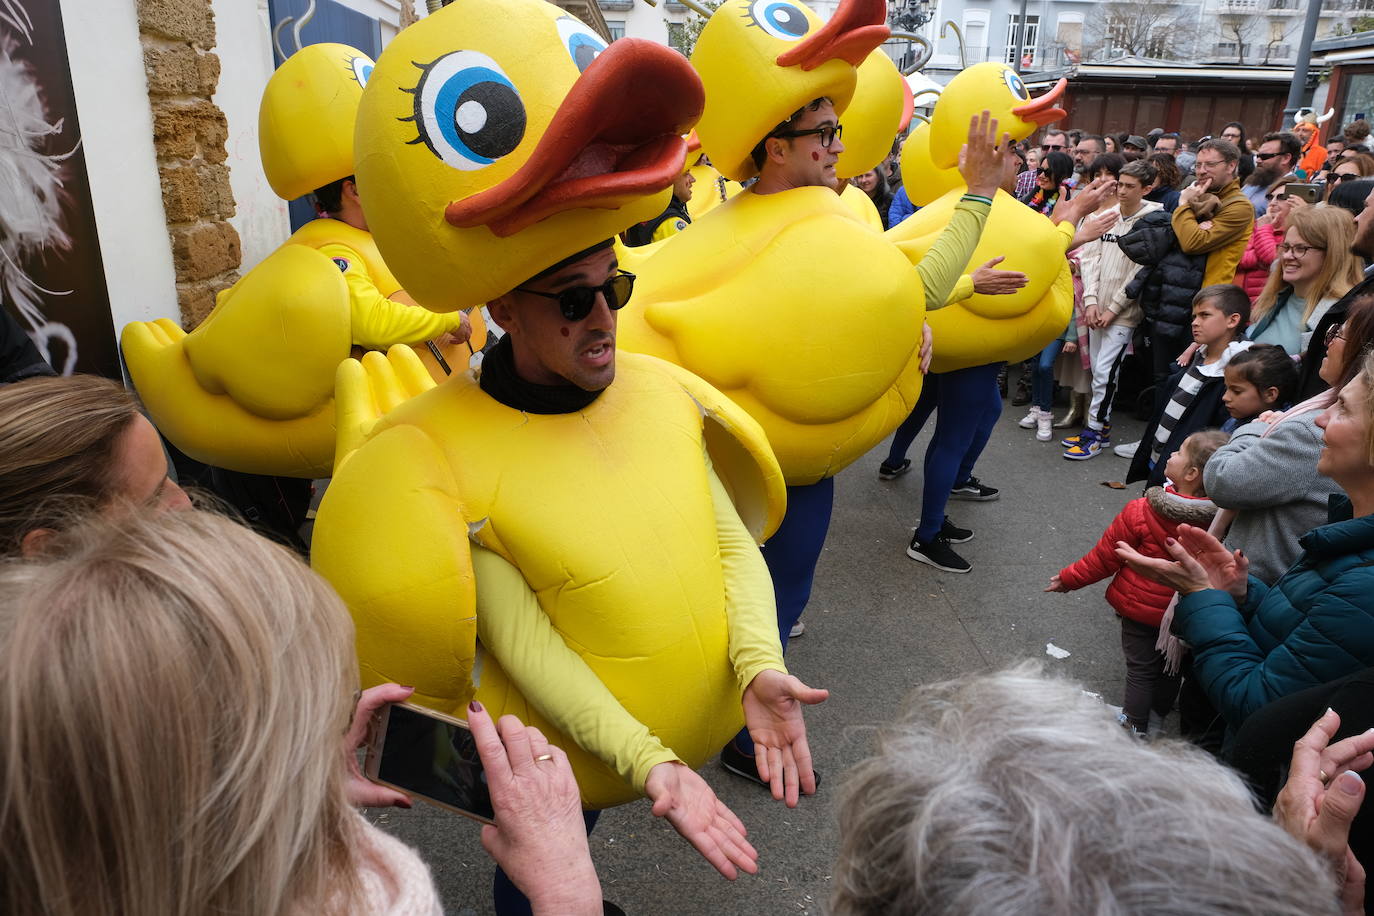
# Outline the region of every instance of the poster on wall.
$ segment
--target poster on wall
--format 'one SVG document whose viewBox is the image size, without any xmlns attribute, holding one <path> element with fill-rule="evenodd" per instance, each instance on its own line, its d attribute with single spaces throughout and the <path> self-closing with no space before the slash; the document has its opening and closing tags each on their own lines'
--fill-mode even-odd
<svg viewBox="0 0 1374 916">
<path fill-rule="evenodd" d="M 53 368 L 63 374 L 86 372 L 119 378 L 121 374 L 117 346 L 89 186 L 59 4 L 50 0 L 0 0 L 0 122 L 0 304 L 18 321 Z"/>
</svg>

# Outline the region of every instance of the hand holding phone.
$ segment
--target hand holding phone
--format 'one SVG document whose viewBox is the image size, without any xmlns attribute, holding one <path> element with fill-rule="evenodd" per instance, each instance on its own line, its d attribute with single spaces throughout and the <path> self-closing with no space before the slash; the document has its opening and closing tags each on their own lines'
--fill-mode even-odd
<svg viewBox="0 0 1374 916">
<path fill-rule="evenodd" d="M 371 715 L 371 730 L 365 764 L 366 778 L 382 786 L 418 797 L 429 803 L 489 824 L 495 821 L 489 789 L 474 739 L 466 723 L 432 710 L 400 703 L 379 706 Z"/>
<path fill-rule="evenodd" d="M 1316 204 L 1321 200 L 1323 187 L 1316 183 L 1287 183 L 1284 188 L 1285 193 L 1291 198 L 1297 198 L 1309 204 Z"/>
<path fill-rule="evenodd" d="M 413 807 L 410 799 L 403 793 L 371 781 L 364 776 L 359 767 L 357 751 L 368 744 L 370 737 L 369 731 L 374 715 L 387 704 L 403 702 L 413 693 L 413 688 L 391 683 L 386 683 L 361 692 L 353 713 L 351 725 L 343 740 L 343 751 L 347 776 L 345 790 L 350 805 L 357 807 Z"/>
</svg>

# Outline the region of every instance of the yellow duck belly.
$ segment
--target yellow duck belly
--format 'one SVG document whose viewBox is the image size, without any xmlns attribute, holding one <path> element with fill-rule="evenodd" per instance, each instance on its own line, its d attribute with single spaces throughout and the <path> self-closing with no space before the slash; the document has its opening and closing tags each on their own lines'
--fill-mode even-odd
<svg viewBox="0 0 1374 916">
<path fill-rule="evenodd" d="M 908 414 L 920 392 L 919 347 L 925 310 L 921 283 L 910 262 L 828 188 L 803 188 L 770 195 L 741 194 L 712 211 L 641 265 L 633 300 L 619 315 L 618 344 L 623 349 L 655 355 L 688 369 L 728 395 L 762 426 L 790 485 L 809 484 L 837 473 L 888 435 Z"/>
<path fill-rule="evenodd" d="M 740 688 L 729 660 L 724 586 L 703 447 L 753 530 L 760 538 L 775 526 L 783 508 L 780 474 L 759 428 L 721 395 L 676 368 L 642 356 L 621 354 L 615 383 L 588 408 L 570 415 L 533 415 L 507 408 L 485 395 L 470 377 L 453 379 L 387 413 L 374 435 L 341 465 L 320 509 L 313 562 L 344 598 L 354 615 L 364 683 L 394 680 L 417 686 L 416 701 L 460 716 L 469 697 L 476 635 L 474 583 L 468 537 L 518 568 L 562 642 L 586 663 L 620 706 L 691 767 L 703 765 L 741 725 Z M 553 715 L 530 702 L 491 651 L 483 653 L 476 696 L 493 714 L 515 713 L 568 752 L 586 807 L 603 808 L 639 797 L 620 774 L 553 724 Z M 555 461 L 568 475 L 549 473 Z M 571 696 L 573 706 L 592 700 Z"/>
<path fill-rule="evenodd" d="M 304 477 L 328 475 L 332 466 L 335 435 L 333 401 L 334 369 L 349 354 L 349 294 L 338 267 L 325 255 L 298 244 L 281 247 L 220 297 L 213 312 L 189 335 L 171 320 L 130 323 L 121 334 L 121 346 L 131 379 L 156 426 L 183 452 L 206 463 L 248 473 Z"/>
<path fill-rule="evenodd" d="M 998 190 L 978 244 L 965 272 L 969 273 L 996 256 L 1005 256 L 998 269 L 1024 272 L 1030 280 L 1024 288 L 1010 295 L 973 295 L 927 314 L 935 337 L 931 371 L 942 372 L 1000 361 L 1017 361 L 1040 351 L 1048 342 L 1064 332 L 1073 310 L 1072 280 L 1065 252 L 1066 236 L 1046 218 L 1004 192 Z M 885 233 L 914 263 L 924 256 L 951 218 L 954 206 L 964 192 L 961 188 L 946 194 Z"/>
</svg>

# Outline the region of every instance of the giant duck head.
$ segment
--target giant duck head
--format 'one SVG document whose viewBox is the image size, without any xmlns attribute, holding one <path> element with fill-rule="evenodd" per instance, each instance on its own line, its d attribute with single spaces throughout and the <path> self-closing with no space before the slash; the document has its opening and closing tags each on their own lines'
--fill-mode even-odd
<svg viewBox="0 0 1374 916">
<path fill-rule="evenodd" d="M 679 53 L 656 43 L 626 38 L 608 45 L 585 24 L 543 0 L 461 0 L 408 27 L 394 39 L 377 62 L 359 110 L 356 139 L 357 181 L 369 226 L 389 267 L 418 303 L 440 312 L 491 301 L 546 267 L 663 211 L 673 182 L 685 167 L 686 134 L 701 115 L 704 99 L 700 79 Z"/>
<path fill-rule="evenodd" d="M 844 112 L 854 94 L 857 68 L 889 35 L 884 0 L 842 0 L 830 21 L 824 22 L 799 0 L 726 0 L 708 21 L 696 43 L 691 60 L 706 88 L 706 111 L 698 125 L 703 147 L 715 167 L 728 178 L 742 182 L 758 173 L 750 157 L 752 149 L 776 126 L 817 97 L 829 97 L 838 113 Z"/>
<path fill-rule="evenodd" d="M 880 48 L 871 52 L 858 68 L 856 88 L 850 104 L 844 114 L 843 150 L 838 156 L 835 173 L 842 179 L 849 179 L 875 168 L 889 155 L 895 137 L 909 125 L 912 116 L 914 99 L 909 85 L 890 57 Z"/>
<path fill-rule="evenodd" d="M 353 47 L 335 43 L 308 45 L 289 57 L 267 82 L 259 108 L 259 144 L 262 163 L 271 188 L 283 199 L 292 200 L 354 173 L 354 131 L 363 90 L 374 67 L 372 59 Z"/>
</svg>

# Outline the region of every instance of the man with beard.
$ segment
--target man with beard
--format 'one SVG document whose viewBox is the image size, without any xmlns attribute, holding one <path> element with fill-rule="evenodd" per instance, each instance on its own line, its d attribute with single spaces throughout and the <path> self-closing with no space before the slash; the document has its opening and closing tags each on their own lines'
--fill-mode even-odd
<svg viewBox="0 0 1374 916">
<path fill-rule="evenodd" d="M 1301 154 L 1301 144 L 1295 136 L 1286 132 L 1267 134 L 1254 157 L 1255 167 L 1241 190 L 1254 207 L 1256 219 L 1266 214 L 1268 203 L 1266 194 L 1269 187 L 1282 176 L 1292 172 Z"/>
<path fill-rule="evenodd" d="M 1306 399 L 1322 391 L 1327 385 L 1317 374 L 1326 352 L 1328 331 L 1344 323 L 1351 304 L 1360 297 L 1374 294 L 1374 263 L 1365 269 L 1365 279 L 1334 304 L 1318 322 L 1301 363 L 1298 400 Z M 1374 190 L 1365 200 L 1364 208 L 1356 218 L 1356 231 L 1350 247 L 1352 253 L 1368 260 L 1374 260 Z"/>
</svg>

